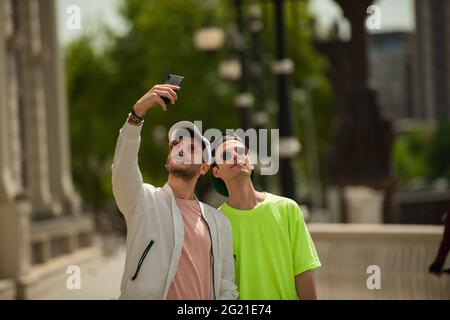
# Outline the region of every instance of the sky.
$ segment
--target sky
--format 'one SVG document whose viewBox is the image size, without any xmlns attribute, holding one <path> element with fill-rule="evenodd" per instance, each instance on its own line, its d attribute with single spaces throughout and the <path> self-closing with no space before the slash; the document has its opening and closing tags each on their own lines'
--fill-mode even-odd
<svg viewBox="0 0 450 320">
<path fill-rule="evenodd" d="M 368 32 L 372 32 L 403 31 L 413 31 L 415 27 L 414 10 L 414 0 L 379 0 L 374 2 L 375 5 L 379 6 L 381 14 L 381 29 Z M 342 20 L 343 16 L 342 11 L 335 1 L 331 0 L 310 0 L 310 10 L 321 26 L 329 26 L 336 20 Z"/>
<path fill-rule="evenodd" d="M 60 41 L 63 45 L 78 37 L 86 31 L 89 32 L 96 32 L 102 24 L 106 24 L 114 30 L 119 31 L 125 30 L 126 26 L 118 14 L 118 8 L 122 0 L 56 0 L 57 7 L 58 29 L 59 37 Z M 70 17 L 71 13 L 66 11 L 73 5 L 80 7 L 81 19 L 81 29 L 73 29 L 67 27 L 67 19 Z"/>
<path fill-rule="evenodd" d="M 105 24 L 119 32 L 127 28 L 117 13 L 117 9 L 122 0 L 57 0 L 57 4 L 59 35 L 60 40 L 63 45 L 75 38 L 79 37 L 84 31 L 95 32 L 101 24 Z M 378 0 L 374 3 L 379 6 L 381 14 L 381 29 L 370 32 L 404 31 L 410 31 L 414 30 L 414 0 Z M 338 5 L 332 0 L 310 0 L 310 9 L 313 15 L 315 16 L 320 27 L 325 28 L 333 24 L 336 19 L 340 21 L 341 31 L 344 37 L 349 34 L 349 26 L 342 17 L 342 12 Z M 66 26 L 67 19 L 69 15 L 66 10 L 72 5 L 76 5 L 80 8 L 81 18 L 81 29 L 71 29 Z M 223 1 L 232 1 L 230 0 L 220 0 Z"/>
</svg>

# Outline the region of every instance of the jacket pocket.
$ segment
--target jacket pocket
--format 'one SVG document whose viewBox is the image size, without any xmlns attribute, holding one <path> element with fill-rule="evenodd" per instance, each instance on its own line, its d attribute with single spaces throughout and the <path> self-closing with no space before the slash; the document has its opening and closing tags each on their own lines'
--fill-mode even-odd
<svg viewBox="0 0 450 320">
<path fill-rule="evenodd" d="M 135 272 L 131 279 L 133 281 L 136 279 L 138 275 L 143 262 L 144 261 L 146 256 L 152 247 L 154 243 L 154 240 L 151 240 L 149 244 L 147 246 L 142 254 Z"/>
</svg>

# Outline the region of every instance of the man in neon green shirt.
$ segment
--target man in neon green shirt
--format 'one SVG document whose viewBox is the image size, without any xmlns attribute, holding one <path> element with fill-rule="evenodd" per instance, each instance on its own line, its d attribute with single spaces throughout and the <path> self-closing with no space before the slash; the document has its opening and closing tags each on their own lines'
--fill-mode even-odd
<svg viewBox="0 0 450 320">
<path fill-rule="evenodd" d="M 247 148 L 237 136 L 222 136 L 213 145 L 213 153 L 215 162 L 212 166 L 212 178 L 213 184 L 218 192 L 230 198 L 219 208 L 231 221 L 234 247 L 236 282 L 240 293 L 239 299 L 317 299 L 313 274 L 312 270 L 321 266 L 318 256 L 299 207 L 295 201 L 265 192 L 259 192 L 255 190 L 252 181 L 254 167 L 250 159 Z"/>
</svg>

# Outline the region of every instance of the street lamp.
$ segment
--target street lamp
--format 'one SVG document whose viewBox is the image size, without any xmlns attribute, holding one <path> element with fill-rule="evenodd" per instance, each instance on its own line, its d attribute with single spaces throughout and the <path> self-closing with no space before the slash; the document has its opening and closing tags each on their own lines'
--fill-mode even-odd
<svg viewBox="0 0 450 320">
<path fill-rule="evenodd" d="M 214 52 L 219 50 L 223 47 L 225 40 L 225 35 L 224 31 L 220 28 L 214 26 L 206 25 L 201 28 L 194 33 L 193 39 L 195 47 L 200 51 L 205 52 Z"/>
<path fill-rule="evenodd" d="M 289 79 L 294 70 L 294 65 L 292 60 L 286 58 L 286 46 L 284 17 L 285 13 L 283 0 L 273 0 L 275 11 L 275 23 L 276 59 L 272 67 L 272 72 L 276 76 L 277 82 L 278 114 L 278 125 L 280 132 L 279 152 L 280 160 L 280 167 L 281 189 L 283 195 L 295 199 L 297 198 L 293 158 L 300 152 L 300 144 L 294 133 L 294 122 L 291 105 L 290 88 Z M 239 84 L 239 92 L 234 101 L 237 108 L 239 109 L 242 129 L 247 130 L 252 126 L 251 109 L 254 104 L 254 96 L 249 92 L 248 83 L 248 75 L 246 53 L 246 48 L 243 35 L 244 31 L 243 0 L 234 0 L 234 4 L 236 12 L 237 40 L 235 47 L 240 61 Z M 223 41 L 203 41 L 206 37 L 205 34 L 210 35 L 214 32 L 204 32 L 194 36 L 196 45 L 200 50 L 209 51 L 216 50 Z M 229 76 L 231 72 L 235 80 L 237 76 L 236 66 L 229 62 L 223 64 L 219 70 L 222 70 L 222 74 Z M 250 29 L 257 33 L 261 27 L 256 19 L 250 24 Z M 258 118 L 261 122 L 266 120 L 267 116 L 260 109 Z M 219 38 L 225 40 L 221 36 L 208 36 L 208 38 Z M 211 46 L 212 42 L 216 43 Z"/>
<path fill-rule="evenodd" d="M 260 36 L 263 29 L 263 23 L 261 17 L 262 13 L 259 5 L 253 4 L 249 9 L 248 13 L 249 17 L 248 25 L 249 27 L 251 44 L 249 49 L 251 58 L 250 65 L 250 72 L 252 88 L 255 94 L 255 112 L 252 119 L 257 130 L 268 128 L 269 121 L 269 117 L 265 107 L 266 100 L 265 95 L 264 85 L 262 77 L 262 62 L 260 40 Z M 267 176 L 259 174 L 257 182 L 259 182 L 260 186 L 263 190 L 268 190 L 269 185 Z M 255 169 L 260 170 L 259 166 Z"/>
<path fill-rule="evenodd" d="M 203 26 L 194 33 L 193 38 L 194 45 L 197 50 L 204 52 L 215 52 L 219 50 L 223 47 L 225 40 L 225 33 L 220 27 L 214 26 L 211 22 L 211 12 L 217 7 L 218 0 L 197 0 L 197 5 L 201 7 L 202 10 L 206 12 L 207 19 Z"/>
<path fill-rule="evenodd" d="M 237 49 L 241 66 L 241 75 L 239 79 L 239 94 L 235 97 L 234 102 L 240 113 L 241 125 L 242 129 L 245 130 L 251 128 L 251 108 L 253 107 L 254 101 L 253 95 L 249 92 L 248 87 L 248 78 L 246 56 L 246 48 L 244 38 L 244 20 L 243 11 L 242 0 L 234 0 L 234 3 L 236 11 L 236 22 L 238 30 L 238 40 L 239 46 Z"/>
<path fill-rule="evenodd" d="M 309 182 L 311 194 L 311 205 L 313 209 L 312 211 L 317 211 L 324 206 L 320 175 L 320 163 L 317 138 L 316 134 L 314 113 L 313 110 L 313 105 L 312 92 L 319 87 L 319 82 L 315 79 L 310 79 L 304 83 L 303 88 L 298 88 L 294 90 L 294 100 L 302 104 L 304 134 L 306 158 L 309 168 Z"/>
<path fill-rule="evenodd" d="M 234 58 L 228 58 L 230 59 L 223 60 L 219 65 L 219 73 L 222 78 L 229 81 L 236 81 L 240 79 L 241 75 L 241 65 L 239 60 Z"/>
<path fill-rule="evenodd" d="M 277 79 L 278 115 L 278 125 L 280 132 L 280 143 L 279 147 L 280 163 L 280 173 L 282 194 L 287 197 L 295 199 L 297 198 L 293 158 L 297 155 L 300 150 L 300 143 L 294 135 L 294 123 L 291 105 L 290 86 L 289 79 L 294 70 L 294 65 L 292 60 L 286 58 L 286 46 L 284 16 L 285 16 L 283 0 L 274 0 L 275 10 L 275 26 L 276 30 L 275 34 L 276 38 L 276 60 L 272 66 L 272 70 Z"/>
<path fill-rule="evenodd" d="M 225 78 L 239 81 L 239 93 L 234 97 L 234 102 L 239 111 L 241 122 L 241 128 L 245 130 L 249 129 L 251 125 L 250 109 L 253 105 L 253 97 L 247 87 L 247 73 L 245 61 L 245 43 L 243 37 L 243 16 L 241 0 L 234 0 L 236 11 L 236 23 L 239 31 L 230 33 L 230 39 L 239 58 L 239 67 L 234 60 L 224 61 L 219 67 L 220 74 Z M 193 38 L 194 44 L 197 49 L 203 52 L 213 52 L 217 51 L 223 47 L 225 40 L 225 32 L 220 28 L 211 26 L 208 22 L 205 26 L 195 32 Z M 198 1 L 205 11 L 210 11 L 217 5 L 217 0 L 211 0 L 207 1 Z"/>
</svg>

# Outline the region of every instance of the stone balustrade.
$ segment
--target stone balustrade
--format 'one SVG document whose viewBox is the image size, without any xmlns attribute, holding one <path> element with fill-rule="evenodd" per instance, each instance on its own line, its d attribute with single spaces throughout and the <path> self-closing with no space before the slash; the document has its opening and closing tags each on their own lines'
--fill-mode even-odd
<svg viewBox="0 0 450 320">
<path fill-rule="evenodd" d="M 450 276 L 446 274 L 437 277 L 428 273 L 428 268 L 434 259 L 437 252 L 443 231 L 443 226 L 408 225 L 364 224 L 310 224 L 309 228 L 323 266 L 316 271 L 318 294 L 321 299 L 450 299 Z M 367 273 L 367 268 L 372 265 L 379 266 L 381 278 L 381 289 L 368 289 L 367 280 L 374 273 Z"/>
</svg>

